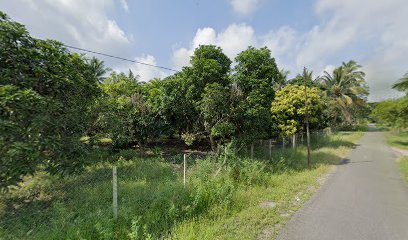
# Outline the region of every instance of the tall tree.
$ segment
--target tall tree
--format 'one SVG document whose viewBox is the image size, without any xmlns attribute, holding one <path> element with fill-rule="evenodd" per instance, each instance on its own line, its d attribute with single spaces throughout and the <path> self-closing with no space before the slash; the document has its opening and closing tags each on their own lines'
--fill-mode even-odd
<svg viewBox="0 0 408 240">
<path fill-rule="evenodd" d="M 182 136 L 189 136 L 190 140 L 192 136 L 202 135 L 202 133 L 206 133 L 207 137 L 210 138 L 209 132 L 205 130 L 205 126 L 209 124 L 205 118 L 205 113 L 202 112 L 203 108 L 201 102 L 207 86 L 214 84 L 224 87 L 228 87 L 230 84 L 230 80 L 229 76 L 231 61 L 222 51 L 222 49 L 213 45 L 201 45 L 195 49 L 190 61 L 191 65 L 190 67 L 185 67 L 179 75 L 180 79 L 179 83 L 182 87 L 181 90 L 186 90 L 184 102 L 193 106 L 195 109 L 186 109 L 190 114 L 188 122 L 192 124 L 188 128 L 188 132 L 184 132 Z"/>
<path fill-rule="evenodd" d="M 270 107 L 274 96 L 274 92 L 282 78 L 282 76 L 269 49 L 265 47 L 258 49 L 251 47 L 237 55 L 236 60 L 236 64 L 233 77 L 234 84 L 237 89 L 241 99 L 235 108 L 236 115 L 235 124 L 240 127 L 238 131 L 241 139 L 246 139 L 250 141 L 256 139 L 269 137 L 272 133 L 273 124 L 271 116 Z"/>
<path fill-rule="evenodd" d="M 89 60 L 89 64 L 92 72 L 95 78 L 100 82 L 101 82 L 105 79 L 105 75 L 111 70 L 105 66 L 103 61 L 98 59 L 94 57 L 93 57 Z"/>
<path fill-rule="evenodd" d="M 281 131 L 282 135 L 287 136 L 292 135 L 304 130 L 303 127 L 305 123 L 306 110 L 305 103 L 305 87 L 300 85 L 289 85 L 277 91 L 275 98 L 271 105 L 272 118 L 278 125 L 279 130 Z M 322 109 L 320 93 L 319 89 L 314 87 L 312 88 L 307 87 L 308 106 L 307 111 L 309 122 L 313 124 L 317 122 Z"/>
<path fill-rule="evenodd" d="M 230 91 L 228 87 L 224 87 L 218 83 L 213 83 L 211 84 L 207 84 L 202 95 L 202 99 L 200 102 L 200 111 L 203 116 L 205 129 L 210 139 L 211 146 L 213 151 L 215 151 L 219 143 L 217 144 L 215 139 L 222 141 L 229 137 L 233 134 L 235 129 L 234 125 L 230 121 L 231 116 L 230 113 Z"/>
<path fill-rule="evenodd" d="M 50 40 L 46 41 L 32 38 L 23 25 L 9 19 L 4 13 L 0 12 L 0 131 L 0 188 L 4 188 L 12 184 L 16 184 L 24 175 L 34 173 L 40 165 L 48 171 L 54 173 L 66 173 L 74 171 L 83 166 L 81 158 L 84 149 L 79 140 L 93 120 L 90 111 L 90 105 L 94 103 L 95 99 L 100 93 L 98 81 L 92 71 L 91 67 L 83 56 L 70 52 L 58 42 Z"/>
<path fill-rule="evenodd" d="M 400 91 L 404 91 L 408 92 L 408 72 L 392 86 L 393 88 Z"/>
<path fill-rule="evenodd" d="M 334 99 L 337 103 L 346 122 L 351 123 L 351 118 L 350 114 L 349 109 L 352 104 L 365 104 L 368 93 L 368 87 L 364 79 L 365 75 L 364 71 L 360 71 L 361 66 L 354 61 L 349 61 L 341 66 L 333 70 L 333 73 L 324 72 L 324 76 L 320 78 L 321 89 L 325 90 L 326 94 Z"/>
</svg>

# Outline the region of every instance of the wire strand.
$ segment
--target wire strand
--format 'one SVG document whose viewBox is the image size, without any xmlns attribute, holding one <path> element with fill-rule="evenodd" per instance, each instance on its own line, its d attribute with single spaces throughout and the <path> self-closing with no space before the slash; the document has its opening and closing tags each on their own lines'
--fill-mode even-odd
<svg viewBox="0 0 408 240">
<path fill-rule="evenodd" d="M 86 52 L 100 55 L 104 56 L 121 60 L 135 63 L 152 67 L 154 67 L 171 71 L 177 72 L 177 70 L 166 67 L 156 65 L 142 62 L 125 58 L 112 55 L 104 53 L 94 51 L 82 48 L 72 46 L 64 44 L 61 44 L 64 46 L 68 48 L 74 49 Z"/>
</svg>

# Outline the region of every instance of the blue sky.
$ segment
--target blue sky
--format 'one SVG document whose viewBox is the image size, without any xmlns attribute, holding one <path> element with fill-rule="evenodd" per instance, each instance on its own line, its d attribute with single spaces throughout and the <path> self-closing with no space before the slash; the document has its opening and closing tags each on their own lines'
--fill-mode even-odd
<svg viewBox="0 0 408 240">
<path fill-rule="evenodd" d="M 231 59 L 250 45 L 257 47 L 269 46 L 280 68 L 289 69 L 294 76 L 305 66 L 313 70 L 316 76 L 326 70 L 330 71 L 343 61 L 354 59 L 363 65 L 371 91 L 370 100 L 378 100 L 400 96 L 397 92 L 390 90 L 390 86 L 408 70 L 408 29 L 405 25 L 408 20 L 408 5 L 405 0 L 291 0 L 287 1 L 279 0 L 176 0 L 170 1 L 158 0 L 12 0 L 0 0 L 0 10 L 5 11 L 11 18 L 25 24 L 34 37 L 57 39 L 67 44 L 128 58 L 143 62 L 179 69 L 186 64 L 195 47 L 201 44 L 214 44 L 220 46 Z M 143 82 L 155 77 L 164 77 L 170 73 L 162 70 L 101 57 L 109 67 L 119 71 L 131 69 L 138 74 Z"/>
</svg>

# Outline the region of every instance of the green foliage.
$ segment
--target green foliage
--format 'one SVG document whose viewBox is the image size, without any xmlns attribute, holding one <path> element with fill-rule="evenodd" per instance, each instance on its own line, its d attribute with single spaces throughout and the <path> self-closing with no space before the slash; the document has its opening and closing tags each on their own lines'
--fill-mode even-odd
<svg viewBox="0 0 408 240">
<path fill-rule="evenodd" d="M 392 87 L 397 90 L 402 91 L 408 92 L 408 71 L 402 78 L 398 80 L 399 81 L 395 83 Z"/>
<path fill-rule="evenodd" d="M 230 111 L 230 100 L 229 89 L 223 86 L 218 83 L 213 83 L 211 84 L 207 84 L 202 95 L 202 99 L 199 103 L 199 109 L 204 121 L 204 125 L 206 132 L 210 135 L 212 143 L 214 146 L 213 138 L 224 139 L 233 135 L 235 127 L 231 122 Z"/>
<path fill-rule="evenodd" d="M 403 174 L 404 177 L 406 182 L 408 183 L 408 157 L 404 156 L 406 157 L 402 157 L 399 162 L 400 169 Z"/>
<path fill-rule="evenodd" d="M 305 88 L 304 86 L 296 85 L 289 85 L 276 92 L 275 100 L 272 103 L 272 118 L 277 124 L 282 134 L 286 136 L 292 135 L 303 130 L 303 126 L 305 122 L 306 111 L 305 104 L 305 93 L 307 90 L 308 102 L 308 110 L 307 115 L 310 123 L 316 123 L 321 110 L 322 105 L 320 99 L 320 92 L 318 88 Z"/>
<path fill-rule="evenodd" d="M 133 75 L 130 71 L 128 75 L 113 72 L 102 84 L 102 88 L 104 92 L 104 96 L 98 100 L 100 113 L 97 125 L 113 140 L 113 146 L 116 148 L 124 147 L 136 142 L 142 147 L 146 144 L 148 139 L 156 137 L 160 135 L 165 124 L 159 112 L 161 106 L 157 103 L 155 98 L 159 93 L 156 92 L 156 85 L 161 83 L 156 81 L 143 85 Z"/>
<path fill-rule="evenodd" d="M 274 91 L 281 82 L 282 76 L 278 69 L 274 59 L 271 55 L 270 49 L 265 48 L 258 49 L 251 47 L 237 55 L 235 60 L 237 63 L 234 69 L 234 75 L 232 76 L 236 89 L 237 102 L 233 108 L 235 125 L 240 126 L 238 134 L 240 138 L 252 140 L 262 138 L 266 138 L 272 134 L 273 124 L 271 120 L 270 106 L 274 96 Z"/>
<path fill-rule="evenodd" d="M 335 102 L 335 108 L 332 109 L 338 108 L 343 117 L 341 123 L 352 124 L 355 119 L 360 116 L 353 116 L 349 109 L 355 106 L 358 108 L 367 106 L 368 86 L 365 80 L 365 73 L 359 69 L 363 66 L 357 64 L 355 61 L 352 60 L 346 63 L 343 62 L 341 66 L 334 69 L 332 74 L 325 72 L 324 76 L 319 79 L 321 88 L 322 88 L 328 97 L 332 98 Z"/>
<path fill-rule="evenodd" d="M 98 81 L 89 63 L 81 55 L 70 53 L 58 42 L 50 40 L 46 41 L 32 38 L 22 25 L 11 20 L 4 13 L 0 13 L 0 63 L 1 67 L 0 76 L 0 128 L 2 133 L 0 137 L 1 173 L 0 188 L 3 189 L 10 185 L 16 184 L 24 175 L 33 173 L 41 163 L 50 173 L 66 173 L 76 171 L 84 164 L 80 161 L 73 161 L 72 158 L 78 160 L 84 149 L 78 140 L 87 130 L 88 124 L 94 120 L 89 108 L 100 92 Z"/>
<path fill-rule="evenodd" d="M 44 172 L 39 172 L 32 177 L 27 177 L 20 187 L 0 196 L 0 238 L 11 239 L 113 239 L 157 239 L 170 237 L 176 239 L 184 239 L 185 230 L 197 229 L 190 232 L 195 240 L 208 233 L 210 239 L 221 234 L 233 234 L 237 231 L 247 231 L 242 226 L 249 224 L 253 227 L 258 226 L 257 230 L 250 231 L 250 237 L 243 235 L 244 240 L 260 233 L 259 225 L 284 220 L 279 217 L 282 211 L 288 211 L 295 196 L 299 197 L 298 193 L 307 191 L 329 168 L 326 164 L 334 163 L 342 158 L 361 134 L 360 133 L 332 135 L 323 139 L 319 138 L 312 138 L 313 146 L 319 146 L 312 152 L 315 165 L 312 169 L 308 169 L 303 151 L 288 151 L 283 153 L 279 150 L 273 151 L 273 160 L 258 159 L 254 160 L 243 158 L 234 154 L 227 154 L 227 164 L 220 165 L 224 158 L 217 159 L 210 157 L 199 161 L 188 170 L 187 185 L 183 186 L 182 177 L 173 164 L 166 163 L 154 158 L 143 160 L 134 157 L 130 151 L 123 151 L 110 157 L 108 151 L 96 151 L 90 156 L 96 164 L 87 167 L 83 174 L 61 178 L 49 175 Z M 118 169 L 119 216 L 117 221 L 113 221 L 111 208 L 112 190 L 112 161 Z M 277 210 L 260 208 L 259 204 L 265 201 L 275 201 Z M 210 232 L 213 228 L 220 225 L 222 232 Z M 242 214 L 249 214 L 244 219 Z M 229 223 L 230 218 L 236 219 Z M 221 165 L 221 171 L 216 174 Z M 225 228 L 225 223 L 231 227 Z"/>
<path fill-rule="evenodd" d="M 385 127 L 401 129 L 405 129 L 408 128 L 408 95 L 399 99 L 393 100 L 388 100 L 378 103 L 373 110 L 371 115 L 374 120 L 380 125 Z"/>
</svg>

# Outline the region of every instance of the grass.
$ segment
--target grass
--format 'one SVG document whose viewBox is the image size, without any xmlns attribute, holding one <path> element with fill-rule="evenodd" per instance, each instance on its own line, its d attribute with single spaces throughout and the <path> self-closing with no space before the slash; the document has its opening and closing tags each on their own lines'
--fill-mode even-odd
<svg viewBox="0 0 408 240">
<path fill-rule="evenodd" d="M 402 173 L 407 183 L 408 183 L 408 156 L 404 156 L 406 157 L 402 157 L 399 161 L 399 166 Z"/>
<path fill-rule="evenodd" d="M 408 132 L 396 132 L 390 131 L 385 133 L 386 140 L 389 145 L 402 149 L 408 150 Z"/>
<path fill-rule="evenodd" d="M 388 144 L 394 147 L 401 149 L 408 150 L 408 132 L 401 132 L 389 131 L 385 133 L 386 140 Z M 398 160 L 400 169 L 407 183 L 408 183 L 408 156 L 407 156 L 399 158 Z"/>
<path fill-rule="evenodd" d="M 276 237 L 280 229 L 290 217 L 293 213 L 297 211 L 304 202 L 307 201 L 320 185 L 322 177 L 330 170 L 332 164 L 335 164 L 347 154 L 353 145 L 362 135 L 362 133 L 340 133 L 331 137 L 329 141 L 325 143 L 321 142 L 315 143 L 315 149 L 312 154 L 313 166 L 310 170 L 306 168 L 305 155 L 305 150 L 303 146 L 296 151 L 290 150 L 280 156 L 272 165 L 271 174 L 265 177 L 263 184 L 253 186 L 244 185 L 238 188 L 233 201 L 233 206 L 228 209 L 223 209 L 215 208 L 203 217 L 196 219 L 186 221 L 176 227 L 172 234 L 172 239 L 255 239 L 264 237 L 266 239 Z M 274 208 L 261 207 L 262 204 L 267 202 L 276 204 Z"/>
<path fill-rule="evenodd" d="M 41 172 L 32 177 L 27 177 L 22 185 L 6 194 L 0 196 L 0 239 L 203 239 L 255 239 L 259 237 L 275 237 L 278 231 L 303 202 L 307 201 L 321 184 L 321 180 L 333 165 L 346 155 L 356 141 L 362 136 L 361 132 L 344 132 L 325 137 L 313 139 L 312 166 L 309 170 L 305 160 L 305 148 L 301 146 L 295 150 L 288 149 L 284 152 L 276 149 L 273 153 L 273 159 L 269 159 L 260 148 L 256 159 L 250 159 L 232 154 L 227 155 L 227 165 L 222 167 L 223 155 L 220 160 L 213 157 L 198 161 L 189 168 L 186 188 L 182 182 L 181 167 L 158 157 L 143 159 L 138 158 L 138 153 L 128 150 L 107 158 L 106 153 L 95 153 L 95 159 L 109 158 L 86 169 L 82 174 L 61 179 Z M 113 221 L 111 204 L 112 192 L 111 174 L 113 163 L 118 167 L 119 203 L 119 217 L 117 221 Z M 221 166 L 221 172 L 216 173 Z"/>
</svg>

